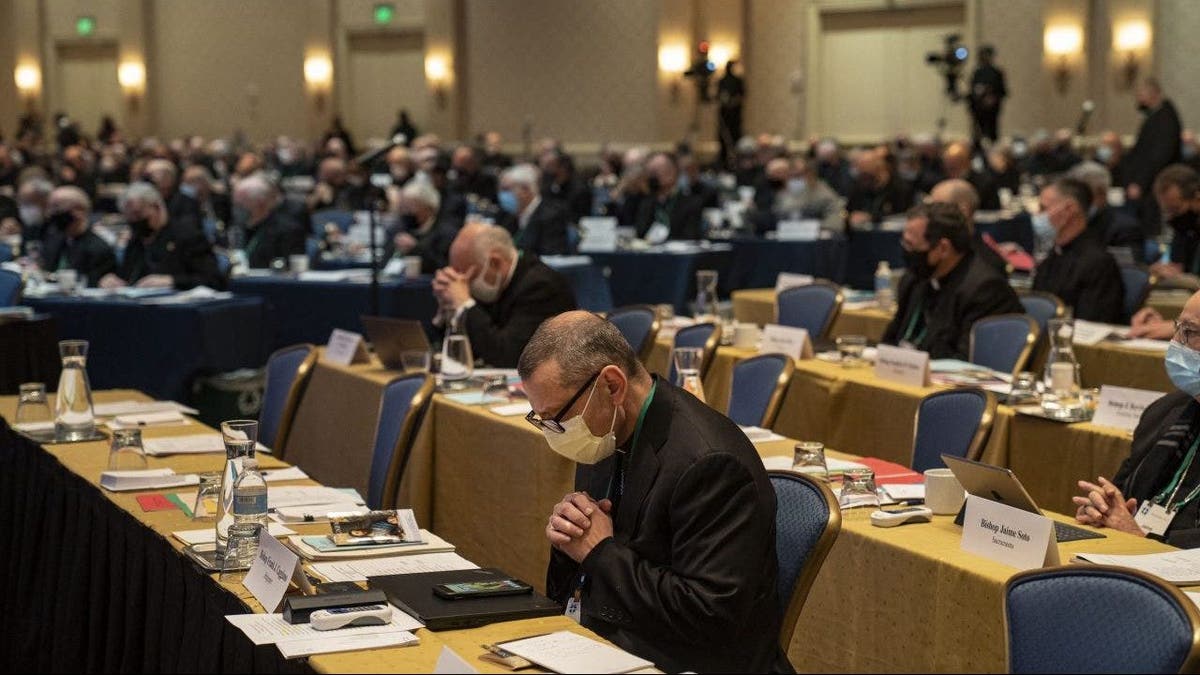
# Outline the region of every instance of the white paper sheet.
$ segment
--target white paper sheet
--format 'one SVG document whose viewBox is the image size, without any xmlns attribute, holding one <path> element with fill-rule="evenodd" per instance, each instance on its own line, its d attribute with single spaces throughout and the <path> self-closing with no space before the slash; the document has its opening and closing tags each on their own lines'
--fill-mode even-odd
<svg viewBox="0 0 1200 675">
<path fill-rule="evenodd" d="M 370 509 L 364 505 L 347 502 L 341 503 L 278 508 L 270 514 L 271 519 L 281 523 L 320 523 L 329 522 L 329 514 L 367 513 Z"/>
<path fill-rule="evenodd" d="M 153 412 L 175 411 L 187 414 L 197 414 L 198 410 L 172 401 L 146 401 L 124 400 L 114 402 L 98 403 L 93 406 L 93 411 L 96 416 L 102 417 Z"/>
<path fill-rule="evenodd" d="M 303 470 L 298 467 L 288 467 L 288 468 L 265 470 L 260 472 L 268 483 L 295 480 L 301 480 L 309 477 Z"/>
<path fill-rule="evenodd" d="M 115 416 L 106 423 L 110 429 L 122 429 L 175 426 L 190 424 L 190 421 L 177 411 L 163 411 L 159 412 L 147 412 Z"/>
<path fill-rule="evenodd" d="M 456 553 L 445 552 L 381 558 L 312 563 L 311 570 L 331 582 L 363 581 L 372 576 L 478 569 L 478 565 L 472 563 Z"/>
<path fill-rule="evenodd" d="M 1073 558 L 1101 565 L 1113 565 L 1130 568 L 1158 576 L 1170 583 L 1178 585 L 1193 585 L 1200 581 L 1200 549 L 1187 549 L 1154 554 L 1134 555 L 1117 555 L 1086 553 L 1078 553 Z"/>
<path fill-rule="evenodd" d="M 345 491 L 333 488 L 320 486 L 281 486 L 268 490 L 268 496 L 269 508 L 275 509 L 285 507 L 327 504 L 340 504 L 352 501 L 362 502 L 361 496 L 356 493 L 352 495 Z"/>
<path fill-rule="evenodd" d="M 189 530 L 172 532 L 172 536 L 184 543 L 189 545 L 194 544 L 212 543 L 215 542 L 215 525 L 202 529 Z M 268 532 L 275 537 L 281 537 L 296 534 L 296 532 L 279 523 L 268 523 Z"/>
<path fill-rule="evenodd" d="M 925 500 L 925 485 L 923 484 L 895 484 L 883 486 L 883 488 L 891 498 L 898 501 L 921 500 Z"/>
<path fill-rule="evenodd" d="M 562 673 L 625 673 L 654 665 L 653 663 L 617 648 L 568 631 L 559 631 L 546 635 L 502 643 L 504 649 L 555 672 Z"/>
<path fill-rule="evenodd" d="M 225 447 L 221 434 L 204 433 L 206 434 L 191 434 L 178 436 L 144 439 L 143 444 L 147 455 L 154 456 L 188 454 L 225 453 Z M 258 444 L 258 451 L 265 451 L 265 446 Z"/>
<path fill-rule="evenodd" d="M 327 635 L 323 635 L 319 637 L 288 641 L 277 643 L 277 648 L 285 659 L 299 658 L 317 654 L 372 649 L 385 647 L 414 645 L 419 643 L 419 639 L 409 631 L 405 631 L 359 635 L 344 635 L 337 631 L 326 631 Z"/>
<path fill-rule="evenodd" d="M 741 429 L 752 443 L 761 443 L 781 440 L 785 440 L 785 437 L 770 430 L 755 426 L 742 426 Z"/>
<path fill-rule="evenodd" d="M 370 626 L 360 626 L 344 628 L 331 631 L 318 631 L 309 624 L 291 624 L 285 621 L 282 614 L 243 614 L 226 616 L 227 620 L 245 634 L 256 646 L 300 639 L 310 639 L 337 636 L 364 635 L 415 630 L 424 626 L 419 621 L 393 606 L 392 618 L 389 624 Z"/>
<path fill-rule="evenodd" d="M 532 410 L 528 401 L 524 401 L 518 403 L 496 406 L 489 408 L 492 413 L 505 417 L 510 416 L 525 415 Z"/>
<path fill-rule="evenodd" d="M 176 474 L 170 469 L 153 469 L 151 470 L 109 471 L 102 472 L 100 483 L 103 488 L 116 492 L 127 491 L 149 490 L 199 484 L 199 477 L 195 474 Z"/>
</svg>

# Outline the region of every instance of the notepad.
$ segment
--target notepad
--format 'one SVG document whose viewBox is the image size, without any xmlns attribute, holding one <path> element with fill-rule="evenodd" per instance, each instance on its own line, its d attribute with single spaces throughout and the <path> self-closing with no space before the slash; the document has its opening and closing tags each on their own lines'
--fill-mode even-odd
<svg viewBox="0 0 1200 675">
<path fill-rule="evenodd" d="M 182 413 L 174 410 L 169 411 L 136 413 L 125 415 L 119 415 L 113 418 L 107 425 L 112 429 L 139 428 L 149 426 L 169 426 L 187 424 L 187 420 Z"/>
<path fill-rule="evenodd" d="M 195 474 L 176 474 L 171 468 L 161 469 L 135 470 L 129 471 L 106 471 L 101 474 L 100 484 L 105 489 L 116 492 L 157 489 L 199 484 L 199 477 Z"/>
<path fill-rule="evenodd" d="M 626 673 L 644 668 L 653 667 L 653 663 L 610 645 L 567 631 L 558 632 L 499 644 L 506 650 L 554 672 L 561 673 Z"/>
<path fill-rule="evenodd" d="M 1170 583 L 1180 586 L 1188 586 L 1200 584 L 1200 549 L 1186 549 L 1153 554 L 1131 555 L 1119 555 L 1088 553 L 1078 553 L 1072 557 L 1072 562 L 1088 562 L 1100 565 L 1112 565 L 1134 569 L 1160 577 Z"/>
<path fill-rule="evenodd" d="M 222 436 L 218 434 L 191 434 L 187 435 L 147 439 L 142 442 L 147 455 L 153 456 L 187 454 L 224 453 L 226 450 Z M 259 443 L 257 449 L 259 451 L 265 451 L 266 447 Z"/>
</svg>

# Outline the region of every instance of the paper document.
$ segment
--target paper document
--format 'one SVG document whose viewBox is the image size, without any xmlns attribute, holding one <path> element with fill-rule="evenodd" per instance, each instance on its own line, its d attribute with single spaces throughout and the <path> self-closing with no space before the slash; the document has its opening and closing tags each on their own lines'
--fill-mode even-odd
<svg viewBox="0 0 1200 675">
<path fill-rule="evenodd" d="M 501 416 L 508 416 L 527 415 L 532 409 L 528 401 L 504 405 L 490 407 L 490 411 Z"/>
<path fill-rule="evenodd" d="M 175 426 L 189 423 L 182 413 L 175 411 L 162 411 L 160 412 L 149 412 L 115 416 L 107 424 L 110 429 L 125 429 L 152 426 Z"/>
<path fill-rule="evenodd" d="M 349 492 L 334 488 L 319 486 L 285 486 L 274 488 L 268 491 L 269 508 L 274 509 L 297 506 L 328 504 L 343 504 L 348 502 L 363 503 L 361 496 L 356 492 Z"/>
<path fill-rule="evenodd" d="M 135 414 L 154 412 L 175 411 L 187 414 L 197 414 L 198 410 L 172 401 L 143 401 L 125 400 L 113 402 L 95 404 L 93 408 L 94 414 L 99 417 L 108 417 L 120 415 Z"/>
<path fill-rule="evenodd" d="M 770 430 L 755 426 L 742 426 L 741 428 L 751 442 L 756 443 L 785 440 L 785 437 Z"/>
<path fill-rule="evenodd" d="M 100 485 L 106 489 L 116 492 L 125 491 L 147 490 L 199 484 L 199 477 L 195 474 L 176 474 L 171 468 L 163 469 L 120 471 L 106 471 L 101 474 Z"/>
<path fill-rule="evenodd" d="M 352 560 L 314 563 L 309 566 L 313 572 L 331 582 L 345 582 L 366 581 L 369 577 L 402 574 L 451 571 L 478 569 L 478 565 L 472 563 L 458 554 L 451 552 L 444 552 L 361 560 Z"/>
<path fill-rule="evenodd" d="M 506 650 L 557 673 L 625 673 L 655 665 L 654 664 L 613 646 L 567 631 L 559 631 L 550 634 L 499 644 Z"/>
<path fill-rule="evenodd" d="M 1165 352 L 1170 344 L 1170 340 L 1157 340 L 1144 338 L 1128 339 L 1118 343 L 1122 347 L 1141 351 L 1160 352 Z"/>
<path fill-rule="evenodd" d="M 348 280 L 352 275 L 351 271 L 336 270 L 334 271 L 325 271 L 312 270 L 301 272 L 297 277 L 301 281 L 335 282 Z"/>
<path fill-rule="evenodd" d="M 205 286 L 198 286 L 187 291 L 168 295 L 158 296 L 140 300 L 142 304 L 162 305 L 185 304 L 204 301 L 229 299 L 233 297 L 232 292 L 214 290 Z"/>
<path fill-rule="evenodd" d="M 925 499 L 925 485 L 923 484 L 897 484 L 882 486 L 890 498 L 899 501 L 912 501 Z"/>
<path fill-rule="evenodd" d="M 391 622 L 383 625 L 350 627 L 329 631 L 319 631 L 311 627 L 310 623 L 292 624 L 285 621 L 282 614 L 246 614 L 225 616 L 227 620 L 241 631 L 257 646 L 299 639 L 308 639 L 336 635 L 341 636 L 374 634 L 415 630 L 421 628 L 423 624 L 397 608 L 393 607 Z"/>
<path fill-rule="evenodd" d="M 331 514 L 345 515 L 353 513 L 364 514 L 370 510 L 367 506 L 350 502 L 288 507 L 280 507 L 270 514 L 271 518 L 282 523 L 317 523 L 328 522 Z"/>
<path fill-rule="evenodd" d="M 1200 549 L 1189 549 L 1154 554 L 1132 555 L 1117 555 L 1086 553 L 1078 553 L 1072 558 L 1072 562 L 1083 561 L 1101 565 L 1112 565 L 1130 568 L 1157 576 L 1172 584 L 1183 586 L 1200 584 Z"/>
<path fill-rule="evenodd" d="M 411 631 L 404 631 L 358 635 L 343 635 L 342 630 L 325 631 L 323 635 L 310 638 L 280 642 L 276 645 L 284 659 L 300 658 L 317 654 L 364 650 L 386 647 L 415 645 L 420 641 Z"/>
<path fill-rule="evenodd" d="M 278 469 L 264 470 L 260 472 L 264 478 L 268 483 L 275 482 L 297 480 L 305 479 L 309 477 L 303 470 L 298 467 L 289 467 Z"/>
<path fill-rule="evenodd" d="M 189 545 L 211 543 L 215 543 L 215 527 L 210 527 L 201 529 L 189 530 L 172 532 L 172 536 L 184 543 Z M 278 523 L 268 523 L 268 532 L 275 537 L 282 537 L 296 534 L 296 532 Z"/>
<path fill-rule="evenodd" d="M 481 391 L 473 391 L 448 394 L 443 395 L 447 399 L 465 405 L 475 406 L 507 403 L 508 399 L 506 396 L 488 395 Z"/>
<path fill-rule="evenodd" d="M 153 456 L 187 454 L 225 453 L 224 440 L 220 434 L 190 434 L 188 435 L 145 439 L 143 443 L 147 455 Z M 265 446 L 258 444 L 258 451 L 265 451 Z"/>
</svg>

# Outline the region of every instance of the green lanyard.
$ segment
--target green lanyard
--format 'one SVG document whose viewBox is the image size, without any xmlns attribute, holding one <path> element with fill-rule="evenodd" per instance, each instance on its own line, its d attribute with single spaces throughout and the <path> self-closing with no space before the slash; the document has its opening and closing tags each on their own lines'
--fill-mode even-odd
<svg viewBox="0 0 1200 675">
<path fill-rule="evenodd" d="M 913 333 L 917 322 L 921 317 L 923 313 L 926 299 L 922 297 L 918 305 L 912 314 L 902 339 L 917 346 L 923 339 L 927 331 L 927 325 L 922 327 L 922 329 L 914 340 Z"/>
<path fill-rule="evenodd" d="M 1170 508 L 1175 499 L 1180 488 L 1183 478 L 1194 460 L 1197 450 L 1200 445 L 1200 433 L 1192 444 L 1181 465 L 1170 484 L 1154 498 L 1155 503 L 1165 506 L 1168 511 L 1178 511 L 1200 495 L 1200 483 L 1181 501 L 1174 504 L 1174 509 Z"/>
<path fill-rule="evenodd" d="M 678 198 L 678 193 L 673 191 L 665 202 L 660 205 L 656 205 L 655 212 L 655 221 L 670 227 L 671 223 L 670 212 Z"/>
<path fill-rule="evenodd" d="M 656 391 L 656 381 L 652 381 L 652 386 L 648 395 L 642 406 L 636 423 L 635 430 L 629 450 L 631 456 L 638 442 L 645 418 Z M 606 492 L 607 496 L 611 499 L 613 492 L 613 483 L 617 472 L 615 470 L 610 479 Z M 624 458 L 619 458 L 619 461 L 624 461 Z"/>
</svg>

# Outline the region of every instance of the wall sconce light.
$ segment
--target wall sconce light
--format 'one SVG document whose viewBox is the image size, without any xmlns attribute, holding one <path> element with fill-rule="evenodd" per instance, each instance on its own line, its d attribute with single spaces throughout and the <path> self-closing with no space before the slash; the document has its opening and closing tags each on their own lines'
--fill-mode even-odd
<svg viewBox="0 0 1200 675">
<path fill-rule="evenodd" d="M 1054 72 L 1056 84 L 1060 93 L 1065 93 L 1070 79 L 1070 59 L 1081 52 L 1083 39 L 1082 32 L 1078 26 L 1069 25 L 1047 26 L 1044 35 L 1044 48 L 1047 55 L 1058 58 Z"/>
<path fill-rule="evenodd" d="M 670 92 L 670 99 L 673 104 L 679 100 L 683 73 L 688 69 L 689 52 L 687 46 L 681 44 L 661 45 L 658 54 L 659 69 L 669 78 Z"/>
<path fill-rule="evenodd" d="M 14 81 L 20 94 L 25 101 L 27 110 L 31 112 L 35 110 L 35 102 L 40 91 L 41 82 L 40 68 L 34 63 L 24 63 L 14 68 Z"/>
<path fill-rule="evenodd" d="M 427 81 L 432 88 L 435 99 L 439 108 L 445 108 L 447 95 L 447 88 L 450 78 L 450 67 L 446 57 L 436 54 L 428 54 L 425 60 L 425 73 Z"/>
<path fill-rule="evenodd" d="M 718 72 L 725 67 L 730 60 L 736 58 L 736 50 L 734 46 L 729 44 L 712 42 L 710 46 L 708 54 L 708 60 L 713 63 Z"/>
<path fill-rule="evenodd" d="M 317 111 L 323 111 L 325 103 L 325 99 L 331 90 L 333 73 L 333 67 L 330 58 L 325 55 L 313 55 L 306 58 L 303 65 L 303 72 L 306 85 L 309 91 L 313 96 Z"/>
<path fill-rule="evenodd" d="M 123 91 L 128 98 L 131 108 L 137 109 L 140 98 L 145 93 L 146 79 L 145 65 L 140 61 L 129 60 L 121 63 L 118 67 L 118 81 Z"/>
<path fill-rule="evenodd" d="M 1149 24 L 1144 21 L 1130 21 L 1117 26 L 1114 32 L 1113 48 L 1119 54 L 1124 54 L 1125 58 L 1121 70 L 1121 83 L 1127 88 L 1132 87 L 1137 78 L 1140 67 L 1139 56 L 1143 54 L 1148 50 L 1151 40 L 1151 32 Z"/>
</svg>

